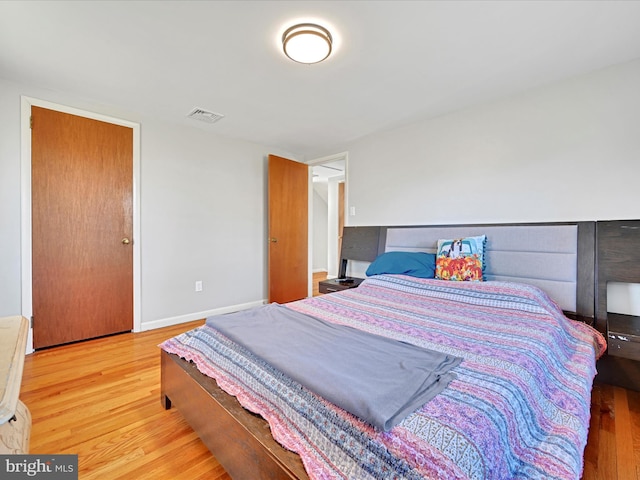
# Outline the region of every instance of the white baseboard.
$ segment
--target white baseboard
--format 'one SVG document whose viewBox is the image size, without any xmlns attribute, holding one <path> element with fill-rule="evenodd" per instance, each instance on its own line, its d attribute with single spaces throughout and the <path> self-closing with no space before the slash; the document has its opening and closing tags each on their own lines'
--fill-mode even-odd
<svg viewBox="0 0 640 480">
<path fill-rule="evenodd" d="M 252 308 L 266 304 L 266 300 L 252 302 L 230 306 L 199 312 L 173 317 L 146 322 L 142 322 L 140 331 L 146 331 L 180 324 L 206 318 L 210 316 L 219 315 Z"/>
<path fill-rule="evenodd" d="M 268 300 L 263 300 L 225 307 L 173 317 L 146 322 L 142 322 L 140 330 L 133 330 L 138 332 L 151 330 L 164 327 L 176 325 L 205 318 L 208 317 L 252 308 L 266 304 Z M 30 327 L 26 347 L 25 354 L 30 354 L 34 352 L 33 343 L 33 332 Z"/>
</svg>

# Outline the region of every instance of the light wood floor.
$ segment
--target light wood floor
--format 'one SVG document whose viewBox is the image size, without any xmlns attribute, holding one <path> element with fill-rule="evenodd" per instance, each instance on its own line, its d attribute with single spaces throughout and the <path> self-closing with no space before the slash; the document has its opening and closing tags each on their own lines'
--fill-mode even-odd
<svg viewBox="0 0 640 480">
<path fill-rule="evenodd" d="M 319 290 L 319 282 L 326 279 L 327 277 L 327 272 L 314 272 L 313 275 L 313 281 L 312 279 L 313 285 L 313 296 L 317 296 L 320 295 Z"/>
<path fill-rule="evenodd" d="M 226 480 L 230 478 L 175 409 L 165 411 L 160 402 L 160 350 L 156 347 L 163 340 L 201 324 L 201 321 L 137 334 L 129 333 L 36 352 L 26 357 L 21 394 L 21 399 L 30 409 L 33 419 L 30 454 L 64 453 L 79 454 L 79 478 L 83 480 L 150 479 L 199 479 Z"/>
<path fill-rule="evenodd" d="M 70 453 L 79 455 L 79 476 L 81 480 L 101 479 L 181 479 L 192 480 L 201 479 L 226 480 L 230 478 L 175 409 L 167 411 L 162 408 L 160 398 L 160 372 L 158 344 L 163 340 L 203 323 L 193 322 L 188 324 L 135 334 L 129 333 L 36 352 L 26 357 L 21 397 L 32 413 L 31 454 Z M 640 479 L 640 393 L 596 383 L 593 390 L 589 441 L 585 451 L 585 480 Z"/>
</svg>

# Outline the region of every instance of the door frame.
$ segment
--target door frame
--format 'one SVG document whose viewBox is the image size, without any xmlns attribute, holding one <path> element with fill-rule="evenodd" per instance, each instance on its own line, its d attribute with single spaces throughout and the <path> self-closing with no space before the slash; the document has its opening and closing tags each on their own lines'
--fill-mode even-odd
<svg viewBox="0 0 640 480">
<path fill-rule="evenodd" d="M 345 164 L 344 179 L 344 225 L 348 225 L 349 198 L 348 165 L 348 152 L 346 151 L 311 160 L 307 163 L 310 167 L 309 190 L 309 256 L 309 296 L 313 296 L 313 240 L 313 188 L 311 171 L 313 166 L 344 160 Z M 340 254 L 337 250 L 337 236 L 333 244 L 328 245 L 330 261 L 335 260 L 335 264 L 338 265 L 338 258 Z M 336 210 L 335 227 L 335 232 L 337 235 L 337 224 L 338 222 Z M 329 236 L 331 236 L 332 230 L 329 230 Z"/>
<path fill-rule="evenodd" d="M 133 332 L 141 332 L 141 272 L 140 199 L 140 124 L 130 121 L 27 96 L 21 96 L 21 246 L 21 295 L 22 315 L 30 320 L 33 313 L 32 293 L 32 258 L 31 159 L 31 130 L 30 125 L 31 107 L 35 106 L 131 128 L 133 136 L 133 163 L 132 167 L 133 183 L 133 323 Z M 33 352 L 33 331 L 30 325 L 26 354 Z"/>
</svg>

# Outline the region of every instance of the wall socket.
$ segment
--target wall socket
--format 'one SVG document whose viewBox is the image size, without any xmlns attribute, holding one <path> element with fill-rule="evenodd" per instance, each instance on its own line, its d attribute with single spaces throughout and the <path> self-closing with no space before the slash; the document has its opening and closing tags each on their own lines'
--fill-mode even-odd
<svg viewBox="0 0 640 480">
<path fill-rule="evenodd" d="M 203 289 L 203 282 L 201 281 L 196 281 L 195 284 L 195 291 L 197 292 L 201 292 Z"/>
</svg>

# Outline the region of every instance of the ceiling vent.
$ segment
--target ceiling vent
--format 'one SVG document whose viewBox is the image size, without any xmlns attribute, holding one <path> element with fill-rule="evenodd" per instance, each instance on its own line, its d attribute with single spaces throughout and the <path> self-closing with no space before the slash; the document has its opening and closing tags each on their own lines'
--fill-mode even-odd
<svg viewBox="0 0 640 480">
<path fill-rule="evenodd" d="M 198 108 L 194 108 L 187 116 L 188 117 L 197 120 L 209 123 L 214 123 L 223 118 L 224 115 L 217 113 Z"/>
</svg>

